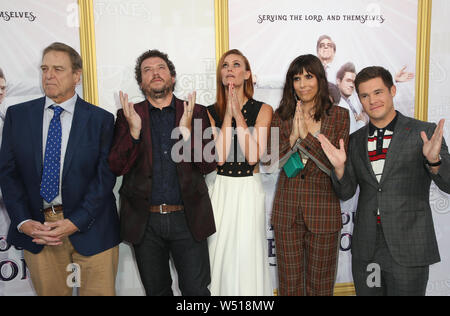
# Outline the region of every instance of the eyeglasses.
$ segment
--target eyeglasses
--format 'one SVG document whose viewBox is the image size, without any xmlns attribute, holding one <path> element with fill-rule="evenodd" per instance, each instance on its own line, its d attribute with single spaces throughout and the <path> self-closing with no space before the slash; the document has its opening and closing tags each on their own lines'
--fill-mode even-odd
<svg viewBox="0 0 450 316">
<path fill-rule="evenodd" d="M 320 45 L 319 43 L 319 48 L 334 48 L 334 44 L 332 43 L 321 43 Z"/>
</svg>

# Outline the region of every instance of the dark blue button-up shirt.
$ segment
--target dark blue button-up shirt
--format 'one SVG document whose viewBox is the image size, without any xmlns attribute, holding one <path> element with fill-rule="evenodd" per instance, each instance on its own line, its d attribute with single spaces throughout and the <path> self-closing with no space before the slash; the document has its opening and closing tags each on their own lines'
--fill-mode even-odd
<svg viewBox="0 0 450 316">
<path fill-rule="evenodd" d="M 176 166 L 171 157 L 171 151 L 173 146 L 178 140 L 171 139 L 171 135 L 172 131 L 175 127 L 176 121 L 176 113 L 175 98 L 173 98 L 170 106 L 166 107 L 161 110 L 150 104 L 149 108 L 152 140 L 152 165 L 153 169 L 151 197 L 151 205 L 158 205 L 164 204 L 171 205 L 182 205 L 181 191 L 177 175 Z"/>
</svg>

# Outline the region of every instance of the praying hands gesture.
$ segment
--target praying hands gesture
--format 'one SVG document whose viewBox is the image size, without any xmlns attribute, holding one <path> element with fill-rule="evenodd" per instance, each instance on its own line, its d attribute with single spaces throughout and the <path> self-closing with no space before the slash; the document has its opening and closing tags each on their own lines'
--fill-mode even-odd
<svg viewBox="0 0 450 316">
<path fill-rule="evenodd" d="M 305 122 L 305 115 L 303 110 L 301 106 L 301 101 L 298 101 L 297 104 L 295 114 L 293 120 L 293 125 L 290 137 L 290 143 L 291 147 L 293 147 L 295 143 L 299 138 L 303 139 L 307 137 L 308 133 L 308 127 L 306 123 Z"/>
<path fill-rule="evenodd" d="M 243 118 L 241 110 L 241 105 L 238 99 L 236 92 L 235 87 L 233 83 L 228 84 L 228 97 L 226 111 L 225 115 L 226 115 L 231 118 L 235 118 L 236 120 L 240 118 L 244 119 Z"/>
</svg>

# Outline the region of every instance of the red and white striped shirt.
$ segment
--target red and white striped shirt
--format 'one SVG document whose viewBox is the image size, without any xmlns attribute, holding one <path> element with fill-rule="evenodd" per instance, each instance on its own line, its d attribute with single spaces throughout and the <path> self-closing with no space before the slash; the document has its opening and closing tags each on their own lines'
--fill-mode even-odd
<svg viewBox="0 0 450 316">
<path fill-rule="evenodd" d="M 369 157 L 373 170 L 378 182 L 381 180 L 384 168 L 387 153 L 394 134 L 395 124 L 396 124 L 398 115 L 396 115 L 394 119 L 384 128 L 379 128 L 375 127 L 372 123 L 369 123 L 368 151 Z M 381 224 L 381 220 L 379 210 L 377 212 L 377 222 Z"/>
<path fill-rule="evenodd" d="M 374 172 L 377 178 L 378 182 L 380 182 L 383 173 L 386 156 L 392 139 L 394 134 L 394 130 L 397 119 L 397 115 L 385 128 L 379 128 L 375 127 L 372 123 L 369 123 L 368 151 L 370 161 Z"/>
</svg>

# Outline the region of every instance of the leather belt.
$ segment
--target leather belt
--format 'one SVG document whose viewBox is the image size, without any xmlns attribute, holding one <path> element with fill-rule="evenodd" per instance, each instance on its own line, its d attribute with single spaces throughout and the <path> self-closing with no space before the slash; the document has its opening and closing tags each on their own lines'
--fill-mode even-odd
<svg viewBox="0 0 450 316">
<path fill-rule="evenodd" d="M 56 214 L 58 212 L 62 212 L 63 210 L 63 205 L 57 205 L 55 206 L 51 205 L 53 206 L 44 209 L 43 212 L 44 214 L 51 213 Z"/>
<path fill-rule="evenodd" d="M 154 213 L 166 214 L 178 211 L 180 211 L 184 210 L 184 206 L 182 205 L 173 205 L 161 204 L 163 205 L 150 206 L 149 212 Z"/>
</svg>

